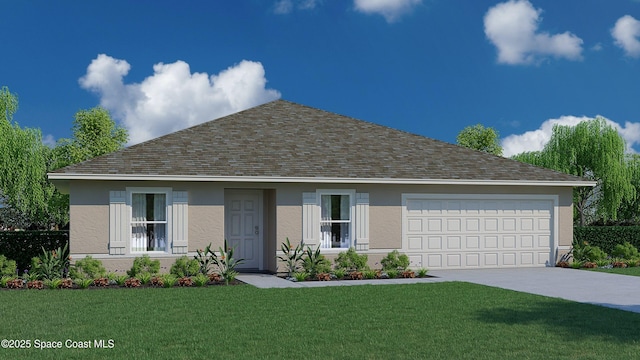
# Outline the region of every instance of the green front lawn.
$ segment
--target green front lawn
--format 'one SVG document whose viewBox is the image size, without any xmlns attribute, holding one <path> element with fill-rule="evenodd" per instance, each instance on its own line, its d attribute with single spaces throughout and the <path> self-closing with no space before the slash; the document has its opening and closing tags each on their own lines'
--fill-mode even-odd
<svg viewBox="0 0 640 360">
<path fill-rule="evenodd" d="M 317 288 L 259 289 L 249 286 L 218 286 L 205 288 L 68 290 L 0 290 L 0 339 L 30 339 L 33 347 L 35 339 L 50 341 L 88 341 L 113 339 L 113 349 L 0 349 L 0 358 L 72 358 L 183 359 L 206 358 L 247 359 L 273 358 L 370 359 L 462 358 L 473 359 L 553 358 L 580 359 L 633 358 L 640 352 L 640 314 L 465 283 L 434 283 L 406 285 L 379 285 Z"/>
<path fill-rule="evenodd" d="M 628 267 L 626 268 L 610 268 L 612 269 L 600 268 L 590 269 L 588 270 L 594 271 L 610 273 L 635 276 L 640 276 L 640 267 Z"/>
</svg>

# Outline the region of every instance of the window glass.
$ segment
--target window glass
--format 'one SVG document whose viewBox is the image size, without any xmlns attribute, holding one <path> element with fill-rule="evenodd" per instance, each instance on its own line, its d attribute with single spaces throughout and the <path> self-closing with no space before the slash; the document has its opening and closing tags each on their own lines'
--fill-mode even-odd
<svg viewBox="0 0 640 360">
<path fill-rule="evenodd" d="M 132 218 L 131 222 L 132 230 L 132 252 L 159 251 L 166 251 L 167 241 L 167 213 L 166 194 L 132 193 Z"/>
<path fill-rule="evenodd" d="M 347 248 L 350 246 L 351 214 L 351 203 L 349 195 L 323 194 L 321 197 L 321 221 L 320 225 L 321 235 L 321 248 Z"/>
</svg>

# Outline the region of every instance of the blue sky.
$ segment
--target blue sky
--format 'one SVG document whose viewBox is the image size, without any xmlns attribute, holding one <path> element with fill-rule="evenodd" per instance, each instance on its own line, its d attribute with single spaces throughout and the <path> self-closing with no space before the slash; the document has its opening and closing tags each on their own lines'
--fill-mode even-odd
<svg viewBox="0 0 640 360">
<path fill-rule="evenodd" d="M 555 123 L 570 124 L 600 115 L 610 120 L 628 142 L 630 152 L 640 149 L 640 2 L 636 0 L 522 0 L 514 1 L 456 0 L 228 0 L 179 2 L 159 1 L 0 1 L 2 44 L 0 48 L 0 84 L 18 95 L 20 107 L 14 118 L 21 126 L 40 128 L 47 143 L 70 135 L 74 113 L 102 104 L 118 122 L 130 130 L 131 144 L 279 98 L 453 143 L 463 127 L 479 123 L 499 130 L 506 155 L 542 147 Z"/>
</svg>

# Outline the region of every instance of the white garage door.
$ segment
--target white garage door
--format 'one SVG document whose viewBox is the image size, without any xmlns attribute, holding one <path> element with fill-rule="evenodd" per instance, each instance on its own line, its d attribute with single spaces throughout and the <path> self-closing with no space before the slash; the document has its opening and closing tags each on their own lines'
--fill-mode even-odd
<svg viewBox="0 0 640 360">
<path fill-rule="evenodd" d="M 523 267 L 532 267 L 549 265 L 553 245 L 554 209 L 558 197 L 542 195 L 521 196 L 489 195 L 453 195 L 403 194 L 403 250 L 410 258 L 412 266 L 431 269 Z"/>
</svg>

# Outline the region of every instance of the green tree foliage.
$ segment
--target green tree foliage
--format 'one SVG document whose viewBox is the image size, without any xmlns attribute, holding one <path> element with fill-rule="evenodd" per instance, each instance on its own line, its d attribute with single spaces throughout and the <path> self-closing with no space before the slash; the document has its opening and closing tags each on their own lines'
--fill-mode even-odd
<svg viewBox="0 0 640 360">
<path fill-rule="evenodd" d="M 47 180 L 46 175 L 51 160 L 51 150 L 42 143 L 42 136 L 39 129 L 23 128 L 13 121 L 13 114 L 18 110 L 18 98 L 4 86 L 0 91 L 0 145 L 0 194 L 3 204 L 14 213 L 19 213 L 28 223 L 43 227 L 53 223 L 63 222 L 65 218 L 51 208 L 50 200 L 53 196 L 55 189 Z"/>
<path fill-rule="evenodd" d="M 619 218 L 632 223 L 640 223 L 640 197 L 636 196 L 637 197 L 623 199 L 618 212 Z M 626 159 L 627 165 L 630 173 L 632 186 L 637 190 L 640 189 L 640 155 L 636 154 L 629 154 Z"/>
<path fill-rule="evenodd" d="M 497 131 L 490 127 L 485 127 L 478 123 L 477 125 L 465 127 L 457 136 L 456 140 L 458 145 L 469 148 L 493 154 L 498 156 L 502 156 L 502 148 L 499 142 L 499 135 Z"/>
<path fill-rule="evenodd" d="M 128 134 L 126 129 L 119 126 L 112 119 L 108 111 L 101 107 L 96 107 L 89 110 L 81 110 L 76 113 L 72 128 L 73 134 L 72 139 L 60 139 L 55 150 L 57 159 L 57 167 L 65 166 L 77 163 L 122 149 L 128 140 Z"/>
<path fill-rule="evenodd" d="M 49 228 L 66 224 L 69 218 L 68 207 L 68 195 L 60 194 L 47 179 L 47 172 L 65 166 L 79 162 L 123 148 L 128 138 L 127 130 L 117 126 L 105 109 L 98 107 L 88 110 L 81 110 L 76 114 L 73 126 L 73 137 L 69 139 L 61 139 L 53 150 L 42 143 L 42 136 L 39 129 L 23 128 L 13 121 L 13 116 L 18 108 L 18 97 L 11 93 L 7 87 L 1 87 L 0 92 L 0 154 L 0 200 L 5 207 L 0 210 L 0 222 L 19 227 L 28 227 Z"/>
<path fill-rule="evenodd" d="M 587 215 L 594 218 L 589 220 L 604 219 L 617 219 L 619 206 L 625 201 L 633 201 L 635 197 L 635 190 L 631 182 L 631 173 L 625 159 L 625 142 L 615 129 L 608 125 L 603 118 L 597 118 L 588 121 L 582 122 L 575 126 L 554 126 L 551 139 L 540 152 L 525 153 L 514 156 L 514 159 L 592 180 L 598 182 L 596 187 L 580 187 L 574 189 L 574 203 L 580 225 L 585 225 Z"/>
</svg>

